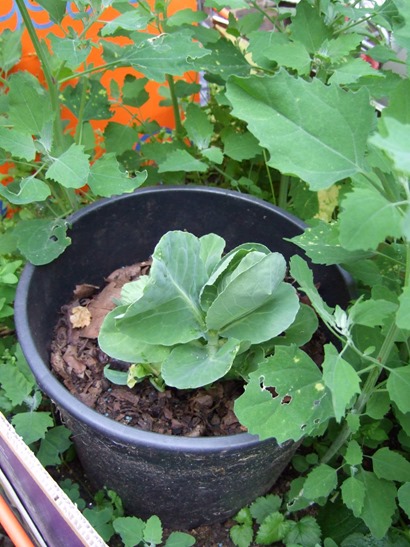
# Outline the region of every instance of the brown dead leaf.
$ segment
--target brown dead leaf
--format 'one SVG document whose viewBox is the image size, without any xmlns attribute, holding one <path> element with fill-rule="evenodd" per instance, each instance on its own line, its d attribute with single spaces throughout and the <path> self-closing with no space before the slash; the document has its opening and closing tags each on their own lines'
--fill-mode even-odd
<svg viewBox="0 0 410 547">
<path fill-rule="evenodd" d="M 92 317 L 91 313 L 87 307 L 81 306 L 77 306 L 72 308 L 71 314 L 69 318 L 73 328 L 83 328 L 88 326 L 91 322 Z"/>
</svg>

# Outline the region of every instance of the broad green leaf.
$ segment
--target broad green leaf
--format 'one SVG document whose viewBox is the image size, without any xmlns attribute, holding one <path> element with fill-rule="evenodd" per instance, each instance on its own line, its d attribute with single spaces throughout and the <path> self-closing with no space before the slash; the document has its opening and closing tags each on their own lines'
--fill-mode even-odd
<svg viewBox="0 0 410 547">
<path fill-rule="evenodd" d="M 141 362 L 160 363 L 166 358 L 169 353 L 169 348 L 159 345 L 144 344 L 139 339 L 134 336 L 134 331 L 132 323 L 122 322 L 120 330 L 116 322 L 116 317 L 124 313 L 128 307 L 124 305 L 116 308 L 107 314 L 101 327 L 98 340 L 101 349 L 110 356 L 115 356 L 116 358 L 126 362 L 135 363 Z"/>
<path fill-rule="evenodd" d="M 290 439 L 297 440 L 313 432 L 317 426 L 326 421 L 333 415 L 331 405 L 330 394 L 323 383 L 321 374 L 316 364 L 302 351 L 294 347 L 278 347 L 274 356 L 269 358 L 254 372 L 250 374 L 250 379 L 244 393 L 235 402 L 235 413 L 239 420 L 253 434 L 257 434 L 262 440 L 274 436 L 279 444 Z"/>
<path fill-rule="evenodd" d="M 51 20 L 56 24 L 60 24 L 66 12 L 66 0 L 37 0 L 37 3 L 45 9 L 48 13 Z"/>
<path fill-rule="evenodd" d="M 20 29 L 16 29 L 12 31 L 8 29 L 3 29 L 0 35 L 0 68 L 5 74 L 20 60 L 22 52 L 22 34 L 25 27 L 21 26 Z"/>
<path fill-rule="evenodd" d="M 345 460 L 348 465 L 352 466 L 361 465 L 363 458 L 363 452 L 358 442 L 353 439 L 348 443 L 344 457 Z"/>
<path fill-rule="evenodd" d="M 369 185 L 367 188 L 355 188 L 345 196 L 342 202 L 342 210 L 339 216 L 340 222 L 340 242 L 345 249 L 354 250 L 376 250 L 377 246 L 388 237 L 401 237 L 401 216 L 399 211 L 395 204 L 389 201 L 376 189 Z M 360 230 L 356 229 L 360 225 Z"/>
<path fill-rule="evenodd" d="M 387 382 L 387 389 L 393 402 L 395 403 L 401 412 L 405 413 L 410 412 L 410 399 L 408 395 L 410 388 L 410 366 L 403 366 L 405 367 L 394 368 L 390 369 L 390 373 Z"/>
<path fill-rule="evenodd" d="M 69 148 L 58 157 L 53 159 L 53 163 L 49 167 L 46 172 L 46 177 L 55 181 L 67 188 L 80 188 L 86 184 L 89 174 L 90 168 L 88 155 L 84 153 L 84 147 L 73 143 Z"/>
<path fill-rule="evenodd" d="M 156 545 L 162 543 L 162 525 L 160 520 L 158 516 L 152 515 L 146 522 L 143 534 L 144 541 L 149 544 L 153 544 Z"/>
<path fill-rule="evenodd" d="M 398 499 L 400 507 L 404 510 L 408 517 L 410 517 L 410 482 L 407 482 L 400 487 L 398 491 Z"/>
<path fill-rule="evenodd" d="M 351 251 L 342 247 L 339 240 L 339 226 L 336 222 L 328 223 L 317 219 L 310 222 L 310 226 L 299 236 L 294 237 L 290 240 L 304 250 L 309 258 L 315 263 L 328 265 L 339 264 L 344 264 L 359 261 L 364 259 L 371 255 L 371 253 L 360 251 Z"/>
<path fill-rule="evenodd" d="M 272 61 L 280 66 L 284 66 L 295 70 L 302 75 L 309 73 L 311 64 L 311 58 L 305 46 L 300 42 L 293 42 L 284 34 L 273 31 L 269 32 L 265 31 L 260 31 L 252 32 L 249 37 L 249 43 L 248 50 L 252 55 L 252 60 L 263 67 L 269 68 L 269 62 L 267 66 L 265 60 Z"/>
<path fill-rule="evenodd" d="M 136 517 L 117 517 L 113 522 L 113 526 L 116 533 L 120 535 L 122 541 L 125 547 L 134 547 L 143 541 L 145 524 L 143 520 Z"/>
<path fill-rule="evenodd" d="M 158 168 L 159 173 L 180 171 L 191 172 L 206 172 L 208 169 L 208 165 L 192 156 L 187 150 L 177 149 L 169 153 L 164 161 L 158 163 L 159 169 Z"/>
<path fill-rule="evenodd" d="M 122 99 L 124 104 L 135 107 L 140 107 L 148 101 L 149 95 L 145 88 L 145 87 L 148 82 L 148 78 L 137 78 L 130 74 L 125 75 L 124 83 L 122 89 Z"/>
<path fill-rule="evenodd" d="M 216 266 L 220 262 L 225 246 L 225 240 L 221 237 L 215 234 L 206 234 L 199 239 L 201 247 L 200 250 L 200 256 L 205 266 L 208 276 L 210 276 Z"/>
<path fill-rule="evenodd" d="M 153 261 L 150 272 L 150 282 L 145 286 L 144 297 L 128 308 L 123 321 L 132 320 L 135 338 L 149 344 L 171 345 L 188 342 L 199 338 L 203 335 L 204 323 L 203 315 L 199 305 L 199 293 L 207 278 L 205 266 L 201 258 L 201 247 L 199 239 L 189 233 L 180 231 L 172 231 L 165 234 L 155 248 L 153 255 Z M 174 328 L 178 323 L 178 329 Z"/>
<path fill-rule="evenodd" d="M 28 160 L 26 161 L 31 161 L 35 159 L 36 151 L 33 140 L 30 134 L 12 129 L 7 129 L 4 127 L 0 127 L 0 147 L 14 156 L 18 158 Z"/>
<path fill-rule="evenodd" d="M 128 373 L 129 372 L 112 369 L 107 364 L 104 368 L 104 377 L 111 382 L 117 385 L 128 385 Z"/>
<path fill-rule="evenodd" d="M 133 149 L 134 145 L 139 139 L 138 133 L 131 127 L 115 122 L 109 122 L 104 132 L 104 141 L 107 153 L 115 153 L 116 155 L 120 155 L 125 152 Z"/>
<path fill-rule="evenodd" d="M 91 509 L 87 508 L 84 509 L 83 514 L 97 532 L 107 543 L 115 532 L 112 522 L 113 514 L 113 509 L 110 505 L 104 507 L 95 507 Z M 135 525 L 130 525 L 131 530 L 128 532 L 131 534 L 136 530 Z M 131 542 L 127 547 L 132 547 L 135 545 Z M 123 533 L 127 534 L 127 528 Z M 122 531 L 121 525 L 118 526 Z M 139 537 L 136 533 L 135 538 Z M 128 517 L 132 519 L 137 517 Z M 124 540 L 124 545 L 128 545 L 125 542 Z"/>
<path fill-rule="evenodd" d="M 391 524 L 393 515 L 396 509 L 396 489 L 393 483 L 382 479 L 378 479 L 374 473 L 362 470 L 357 478 L 363 482 L 365 489 L 365 497 L 361 517 L 370 530 L 371 534 L 377 539 L 381 539 L 387 532 Z"/>
<path fill-rule="evenodd" d="M 359 34 L 353 32 L 351 33 L 342 34 L 329 40 L 325 40 L 321 45 L 317 53 L 320 57 L 324 57 L 328 59 L 333 63 L 339 62 L 351 52 L 358 49 L 364 38 Z"/>
<path fill-rule="evenodd" d="M 290 526 L 288 521 L 286 521 L 284 515 L 278 512 L 274 512 L 276 513 L 272 513 L 266 517 L 260 526 L 257 532 L 255 540 L 257 544 L 264 545 L 270 545 L 283 539 L 288 531 Z"/>
<path fill-rule="evenodd" d="M 287 345 L 294 344 L 300 347 L 309 342 L 319 326 L 318 318 L 314 310 L 309 306 L 304 304 L 300 304 L 299 310 L 293 322 L 283 335 L 276 337 L 269 343 L 283 345 Z"/>
<path fill-rule="evenodd" d="M 363 509 L 366 494 L 366 490 L 364 484 L 360 481 L 354 477 L 348 477 L 343 483 L 341 487 L 342 497 L 345 504 L 353 513 L 357 517 L 359 517 Z"/>
<path fill-rule="evenodd" d="M 372 125 L 373 112 L 365 91 L 355 93 L 347 92 L 336 86 L 326 86 L 316 78 L 311 82 L 293 77 L 281 69 L 276 75 L 263 77 L 253 76 L 246 78 L 232 77 L 227 85 L 227 96 L 233 107 L 233 114 L 247 122 L 249 130 L 270 153 L 269 165 L 287 174 L 298 176 L 309 183 L 312 190 L 328 188 L 335 182 L 359 172 L 363 169 L 367 138 Z"/>
<path fill-rule="evenodd" d="M 257 139 L 249 132 L 239 133 L 233 128 L 225 128 L 221 133 L 221 137 L 224 147 L 224 154 L 235 160 L 240 161 L 253 158 L 262 152 L 262 150 L 258 143 Z"/>
<path fill-rule="evenodd" d="M 405 329 L 409 329 L 410 325 L 410 287 L 408 286 L 403 288 L 403 292 L 399 297 L 399 308 L 397 312 L 396 319 L 396 325 L 400 328 Z"/>
<path fill-rule="evenodd" d="M 70 38 L 67 36 L 60 38 L 53 34 L 50 34 L 50 40 L 53 52 L 60 60 L 64 62 L 67 67 L 73 70 L 77 69 L 80 65 L 86 61 L 91 51 L 91 42 L 88 40 L 84 40 L 77 38 Z"/>
<path fill-rule="evenodd" d="M 236 547 L 249 547 L 252 543 L 254 533 L 253 532 L 252 526 L 248 525 L 233 525 L 229 530 L 229 534 L 231 539 L 233 543 Z"/>
<path fill-rule="evenodd" d="M 366 414 L 372 418 L 378 420 L 382 419 L 390 410 L 391 403 L 389 395 L 387 392 L 383 391 L 377 392 L 377 391 L 373 393 L 366 406 Z"/>
<path fill-rule="evenodd" d="M 34 379 L 29 378 L 15 367 L 7 364 L 0 364 L 0 384 L 7 397 L 11 402 L 13 406 L 16 406 L 23 403 L 25 399 L 31 392 L 34 386 Z"/>
<path fill-rule="evenodd" d="M 182 76 L 186 71 L 194 69 L 193 60 L 203 57 L 209 54 L 209 50 L 202 47 L 199 43 L 192 40 L 192 33 L 194 32 L 189 29 L 182 29 L 171 34 L 163 34 L 149 38 L 140 44 L 129 46 L 121 46 L 110 43 L 104 44 L 104 54 L 107 61 L 116 60 L 119 66 L 131 66 L 143 74 L 151 80 L 159 82 L 164 82 L 167 74 L 177 76 Z"/>
<path fill-rule="evenodd" d="M 286 533 L 285 537 L 286 545 L 303 545 L 303 547 L 315 547 L 320 544 L 321 535 L 321 530 L 319 525 L 313 516 L 304 516 L 298 521 L 289 521 L 291 526 L 289 532 Z M 326 547 L 325 543 L 323 547 Z"/>
<path fill-rule="evenodd" d="M 372 457 L 373 465 L 373 470 L 376 476 L 380 479 L 384 479 L 402 482 L 410 482 L 410 462 L 403 456 L 387 447 L 383 447 L 375 452 Z"/>
<path fill-rule="evenodd" d="M 281 498 L 277 495 L 271 494 L 261 497 L 257 498 L 250 506 L 250 511 L 252 516 L 258 524 L 262 524 L 262 523 L 269 514 L 279 511 L 282 502 Z"/>
<path fill-rule="evenodd" d="M 12 419 L 11 422 L 15 428 L 17 433 L 23 438 L 24 442 L 28 445 L 45 437 L 46 431 L 54 425 L 53 419 L 49 412 L 41 412 L 38 411 L 34 412 L 27 412 L 15 414 Z"/>
<path fill-rule="evenodd" d="M 360 378 L 352 366 L 339 355 L 335 347 L 331 344 L 325 344 L 325 359 L 322 365 L 323 373 L 323 379 L 325 384 L 331 392 L 332 401 L 334 414 L 337 422 L 341 421 L 345 414 L 346 409 L 349 405 L 355 395 L 360 393 Z"/>
<path fill-rule="evenodd" d="M 195 544 L 196 541 L 194 537 L 189 534 L 182 532 L 172 532 L 168 538 L 165 543 L 165 547 L 190 547 Z"/>
<path fill-rule="evenodd" d="M 136 8 L 136 9 L 128 11 L 111 20 L 102 27 L 101 32 L 101 36 L 111 36 L 119 30 L 132 31 L 138 31 L 145 30 L 150 21 L 153 19 L 153 15 L 146 11 Z"/>
<path fill-rule="evenodd" d="M 252 515 L 249 507 L 243 507 L 233 518 L 237 523 L 244 524 L 251 526 L 253 525 Z"/>
<path fill-rule="evenodd" d="M 40 447 L 36 455 L 43 466 L 57 465 L 61 464 L 61 459 L 60 455 L 66 451 L 72 444 L 70 439 L 71 433 L 65 426 L 62 425 L 53 427 L 46 432 L 44 439 L 41 440 Z"/>
<path fill-rule="evenodd" d="M 9 118 L 10 122 L 16 128 L 34 135 L 40 135 L 45 125 L 54 119 L 54 113 L 46 90 L 33 75 L 28 72 L 21 71 L 12 75 L 9 80 L 9 84 L 10 90 L 8 96 L 10 108 L 9 109 Z"/>
<path fill-rule="evenodd" d="M 296 9 L 296 15 L 293 19 L 290 28 L 291 35 L 293 39 L 302 43 L 310 53 L 315 53 L 320 47 L 323 42 L 331 37 L 332 33 L 331 29 L 327 27 L 318 9 L 312 5 L 306 0 L 301 0 Z"/>
<path fill-rule="evenodd" d="M 66 235 L 67 225 L 64 220 L 59 220 L 35 219 L 37 220 L 20 221 L 14 230 L 17 237 L 17 245 L 22 254 L 34 265 L 41 265 L 49 263 L 59 256 L 71 242 L 71 239 Z"/>
<path fill-rule="evenodd" d="M 406 48 L 408 51 L 410 48 L 410 6 L 406 0 L 396 0 L 395 4 L 399 11 L 401 19 L 400 23 L 395 29 L 395 39 L 400 46 Z"/>
<path fill-rule="evenodd" d="M 361 58 L 357 58 L 353 59 L 350 59 L 335 70 L 327 82 L 330 84 L 345 85 L 353 83 L 357 81 L 364 76 L 371 76 L 381 78 L 385 77 L 382 73 L 372 68 L 370 64 Z"/>
<path fill-rule="evenodd" d="M 110 105 L 107 92 L 105 88 L 99 81 L 85 79 L 80 81 L 74 86 L 69 85 L 65 88 L 62 94 L 62 101 L 78 119 L 81 115 L 81 121 L 98 120 L 104 120 L 112 117 L 112 113 L 110 109 Z M 85 103 L 83 103 L 83 98 L 85 92 Z"/>
<path fill-rule="evenodd" d="M 191 389 L 210 384 L 226 375 L 232 366 L 234 359 L 240 348 L 240 341 L 233 339 L 228 339 L 221 347 L 217 348 L 208 344 L 204 346 L 194 344 L 194 343 L 176 346 L 170 353 L 162 366 L 162 375 L 166 384 L 181 389 Z"/>
<path fill-rule="evenodd" d="M 406 414 L 401 412 L 396 408 L 394 406 L 394 413 L 397 419 L 399 424 L 405 433 L 410 437 L 410 413 L 406 413 Z M 388 398 L 388 393 L 387 396 Z"/>
<path fill-rule="evenodd" d="M 188 138 L 201 150 L 208 148 L 213 134 L 213 126 L 206 113 L 201 107 L 191 102 L 186 109 L 186 118 L 184 122 L 184 126 L 187 133 Z"/>
<path fill-rule="evenodd" d="M 296 293 L 292 286 L 282 282 L 285 271 L 285 262 L 282 255 L 278 253 L 271 253 L 260 258 L 250 267 L 229 281 L 225 287 L 219 293 L 207 311 L 206 322 L 209 329 L 219 331 L 222 336 L 232 337 L 242 340 L 247 340 L 253 343 L 260 343 L 278 335 L 291 325 L 299 308 L 299 301 Z M 248 258 L 253 256 L 252 252 L 242 263 Z M 236 269 L 235 274 L 240 270 Z"/>
<path fill-rule="evenodd" d="M 395 88 L 389 96 L 389 102 L 387 106 L 383 111 L 383 118 L 393 118 L 401 123 L 410 124 L 410 79 L 403 79 Z"/>
<path fill-rule="evenodd" d="M 388 316 L 394 312 L 397 308 L 397 304 L 383 299 L 372 299 L 370 300 L 360 300 L 355 303 L 349 311 L 349 316 L 354 323 L 371 327 L 378 326 L 376 325 L 382 326 Z M 407 327 L 410 323 L 408 321 L 406 325 Z"/>
<path fill-rule="evenodd" d="M 142 185 L 145 181 L 147 177 L 146 171 L 136 173 L 135 177 L 129 177 L 127 173 L 122 170 L 114 154 L 108 154 L 104 155 L 91 166 L 90 173 L 88 180 L 89 185 L 94 194 L 105 197 L 110 197 L 114 195 L 118 195 L 131 192 Z"/>
<path fill-rule="evenodd" d="M 211 147 L 201 151 L 202 156 L 212 162 L 218 165 L 222 164 L 223 162 L 224 157 L 222 151 L 218 148 L 213 146 Z"/>
<path fill-rule="evenodd" d="M 305 498 L 312 500 L 316 500 L 322 497 L 326 497 L 337 487 L 337 470 L 325 464 L 320 464 L 309 473 L 304 484 L 304 488 L 303 493 Z"/>
<path fill-rule="evenodd" d="M 380 133 L 376 134 L 370 138 L 370 142 L 384 151 L 393 161 L 396 169 L 407 174 L 410 174 L 410 159 L 408 151 L 410 146 L 410 123 L 404 124 L 394 118 L 383 117 L 383 126 L 387 133 L 385 136 Z"/>
<path fill-rule="evenodd" d="M 181 9 L 172 15 L 167 19 L 166 24 L 169 27 L 176 27 L 184 25 L 190 25 L 193 23 L 200 23 L 204 21 L 207 17 L 206 13 L 199 11 L 195 11 L 189 8 Z"/>
<path fill-rule="evenodd" d="M 23 205 L 31 203 L 44 201 L 50 196 L 51 192 L 49 186 L 43 181 L 34 176 L 30 176 L 21 180 L 19 186 L 17 183 L 13 183 L 7 186 L 0 186 L 0 195 L 12 204 Z M 13 190 L 19 190 L 16 192 Z"/>
<path fill-rule="evenodd" d="M 251 70 L 251 66 L 241 51 L 233 44 L 228 40 L 220 39 L 215 43 L 210 43 L 206 44 L 208 52 L 208 55 L 195 60 L 192 68 L 198 71 L 204 71 L 208 80 L 213 81 L 220 82 L 221 78 L 225 82 L 231 75 L 241 75 L 245 76 L 249 74 Z"/>
</svg>

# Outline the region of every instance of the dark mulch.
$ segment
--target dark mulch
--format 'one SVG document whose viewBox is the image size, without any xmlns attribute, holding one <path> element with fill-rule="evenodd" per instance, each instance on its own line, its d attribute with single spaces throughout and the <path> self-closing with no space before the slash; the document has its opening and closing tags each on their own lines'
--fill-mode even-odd
<svg viewBox="0 0 410 547">
<path fill-rule="evenodd" d="M 73 301 L 62 308 L 51 349 L 51 361 L 53 369 L 69 390 L 84 403 L 104 415 L 124 424 L 159 433 L 194 437 L 203 436 L 213 436 L 239 433 L 245 430 L 239 423 L 233 411 L 234 400 L 243 392 L 241 383 L 233 381 L 221 382 L 209 389 L 181 390 L 170 388 L 161 393 L 147 380 L 137 384 L 134 388 L 114 385 L 104 377 L 104 366 L 109 363 L 112 369 L 126 370 L 128 364 L 113 360 L 100 350 L 97 343 L 97 338 L 103 318 L 114 306 L 113 300 L 119 297 L 123 284 L 147 273 L 149 266 L 149 261 L 114 271 L 108 278 L 105 286 L 100 292 L 97 287 L 89 285 L 76 286 Z"/>
</svg>

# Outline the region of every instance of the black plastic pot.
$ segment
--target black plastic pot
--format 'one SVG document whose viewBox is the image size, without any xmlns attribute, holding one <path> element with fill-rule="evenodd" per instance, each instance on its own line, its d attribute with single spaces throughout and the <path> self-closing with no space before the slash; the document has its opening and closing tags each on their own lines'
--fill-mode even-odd
<svg viewBox="0 0 410 547">
<path fill-rule="evenodd" d="M 96 203 L 80 211 L 70 219 L 72 244 L 63 255 L 49 265 L 38 267 L 27 265 L 19 283 L 15 306 L 16 327 L 23 351 L 41 388 L 57 405 L 67 426 L 71 429 L 80 460 L 91 482 L 98 488 L 105 485 L 118 493 L 129 511 L 144 518 L 156 513 L 168 527 L 189 528 L 226 519 L 246 504 L 269 489 L 287 465 L 297 446 L 291 441 L 280 446 L 273 440 L 260 442 L 257 437 L 246 434 L 215 438 L 182 438 L 141 431 L 115 422 L 90 409 L 69 393 L 50 371 L 48 348 L 60 307 L 69 300 L 74 286 L 81 283 L 101 284 L 105 275 L 117 268 L 149 257 L 161 236 L 169 230 L 180 229 L 189 231 L 198 236 L 212 232 L 224 237 L 229 248 L 248 241 L 260 242 L 288 257 L 303 252 L 282 238 L 289 238 L 303 231 L 303 223 L 280 209 L 254 198 L 231 191 L 200 187 L 158 187 L 142 189 L 130 194 Z M 337 267 L 313 266 L 315 280 L 320 283 L 321 293 L 330 305 L 346 305 L 350 298 L 348 277 Z"/>
</svg>

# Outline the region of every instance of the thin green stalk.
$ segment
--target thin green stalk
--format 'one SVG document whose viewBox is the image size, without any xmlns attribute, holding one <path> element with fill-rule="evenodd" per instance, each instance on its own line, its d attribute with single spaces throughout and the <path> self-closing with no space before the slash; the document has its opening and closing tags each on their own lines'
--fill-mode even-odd
<svg viewBox="0 0 410 547">
<path fill-rule="evenodd" d="M 55 133 L 55 140 L 57 149 L 62 150 L 64 137 L 63 133 L 63 129 L 60 112 L 59 89 L 52 75 L 52 72 L 48 60 L 48 58 L 38 37 L 24 2 L 24 0 L 15 0 L 19 9 L 25 25 L 37 55 L 40 61 L 47 84 L 52 108 L 55 113 L 54 125 Z"/>
<path fill-rule="evenodd" d="M 253 8 L 263 14 L 269 22 L 271 22 L 275 29 L 281 32 L 282 28 L 278 24 L 277 20 L 272 17 L 262 9 L 256 1 L 252 1 L 250 2 Z"/>
<path fill-rule="evenodd" d="M 93 67 L 66 77 L 58 80 L 58 83 L 61 84 L 65 83 L 89 74 L 93 74 L 99 72 L 104 71 L 111 68 L 111 69 L 115 68 L 119 65 L 120 61 L 113 61 L 101 66 Z"/>
<path fill-rule="evenodd" d="M 287 209 L 288 199 L 288 195 L 290 183 L 290 177 L 286 175 L 281 174 L 280 181 L 279 191 L 278 202 L 278 206 L 282 208 L 283 209 Z"/>
<path fill-rule="evenodd" d="M 83 131 L 83 120 L 84 112 L 86 104 L 87 94 L 89 87 L 89 83 L 87 78 L 83 78 L 81 82 L 82 84 L 82 89 L 81 93 L 79 110 L 78 115 L 78 121 L 76 130 L 74 138 L 76 144 L 81 144 Z"/>
<path fill-rule="evenodd" d="M 179 140 L 182 140 L 183 134 L 183 130 L 178 101 L 175 89 L 175 85 L 173 77 L 167 73 L 166 80 L 168 84 L 170 92 L 171 98 L 174 117 L 175 123 L 176 135 Z"/>
<path fill-rule="evenodd" d="M 269 167 L 267 161 L 267 156 L 266 151 L 267 150 L 263 149 L 263 154 L 265 167 L 266 169 L 270 187 L 272 196 L 272 203 L 276 205 L 276 198 L 273 183 Z"/>
</svg>

